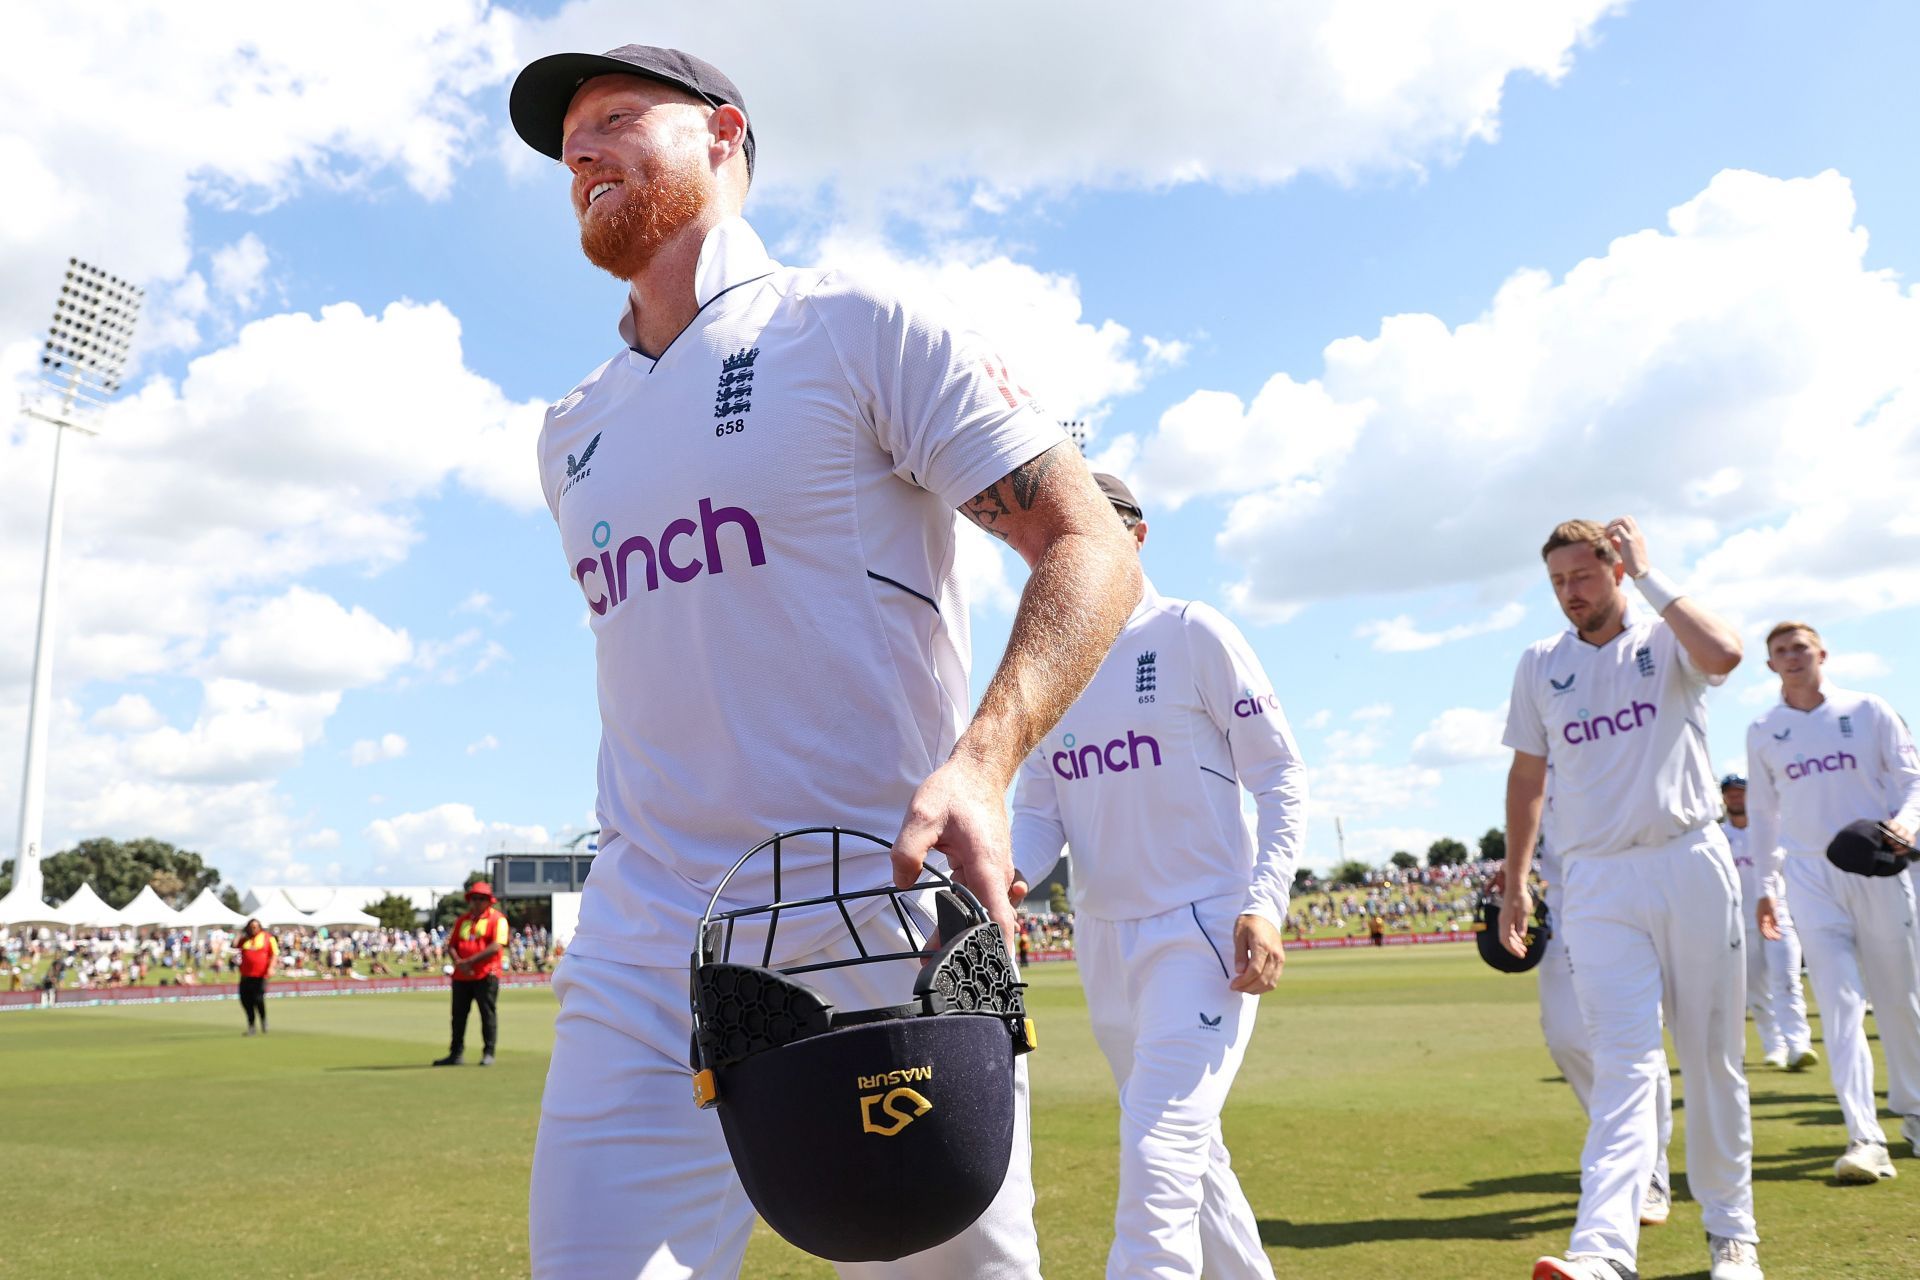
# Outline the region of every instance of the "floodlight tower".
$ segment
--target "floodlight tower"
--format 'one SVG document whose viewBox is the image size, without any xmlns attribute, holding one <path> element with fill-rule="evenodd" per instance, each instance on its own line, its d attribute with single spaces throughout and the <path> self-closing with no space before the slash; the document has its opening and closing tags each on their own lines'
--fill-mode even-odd
<svg viewBox="0 0 1920 1280">
<path fill-rule="evenodd" d="M 117 394 L 144 291 L 97 267 L 70 257 L 40 360 L 40 383 L 52 396 L 29 399 L 23 407 L 25 415 L 53 425 L 55 436 L 23 781 L 19 803 L 19 828 L 12 893 L 40 898 L 47 721 L 51 707 L 52 648 L 62 511 L 61 458 L 67 433 L 97 434 L 86 422 Z"/>
</svg>

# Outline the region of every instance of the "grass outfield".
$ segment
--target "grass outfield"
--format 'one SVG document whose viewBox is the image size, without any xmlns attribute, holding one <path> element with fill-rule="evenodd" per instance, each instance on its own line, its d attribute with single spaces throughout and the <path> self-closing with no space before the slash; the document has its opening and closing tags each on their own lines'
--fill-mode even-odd
<svg viewBox="0 0 1920 1280">
<path fill-rule="evenodd" d="M 396 995 L 273 1001 L 273 1035 L 244 1040 L 236 1002 L 0 1014 L 0 1172 L 5 1181 L 0 1276 L 468 1277 L 526 1274 L 525 1189 L 555 1002 L 546 990 L 502 991 L 503 1053 L 493 1070 L 432 1071 L 423 1065 L 444 1048 L 445 997 Z M 1524 1277 L 1534 1255 L 1563 1247 L 1578 1193 L 1573 1167 L 1585 1125 L 1539 1041 L 1532 979 L 1493 976 L 1465 946 L 1301 953 L 1291 958 L 1282 990 L 1265 999 L 1261 1024 L 1226 1117 L 1228 1142 L 1280 1277 Z M 1824 1071 L 1792 1075 L 1754 1067 L 1758 1204 L 1769 1280 L 1920 1276 L 1920 1166 L 1895 1145 L 1904 1177 L 1873 1188 L 1836 1188 L 1826 1175 L 1845 1138 Z M 1031 971 L 1043 1046 L 1033 1059 L 1039 1228 L 1049 1280 L 1101 1276 L 1114 1194 L 1116 1112 L 1109 1075 L 1092 1042 L 1072 965 L 1047 965 Z M 1643 1277 L 1705 1277 L 1704 1243 L 1683 1183 L 1671 1225 L 1643 1234 Z M 829 1277 L 833 1272 L 758 1229 L 747 1259 L 747 1277 Z M 1675 1156 L 1684 1151 L 1685 1110 L 1678 1113 Z"/>
</svg>

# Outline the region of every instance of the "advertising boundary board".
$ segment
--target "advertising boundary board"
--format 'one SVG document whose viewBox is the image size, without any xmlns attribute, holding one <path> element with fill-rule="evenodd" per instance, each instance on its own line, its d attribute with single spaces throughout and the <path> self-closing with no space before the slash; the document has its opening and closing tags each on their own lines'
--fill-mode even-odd
<svg viewBox="0 0 1920 1280">
<path fill-rule="evenodd" d="M 31 1008 L 94 1007 L 106 1005 L 190 1003 L 238 998 L 238 983 L 111 988 L 63 988 L 56 991 L 50 1005 L 41 991 L 0 992 L 0 1011 Z M 284 979 L 267 983 L 267 998 L 296 998 L 449 989 L 450 978 L 430 975 L 412 977 L 390 977 L 361 980 L 331 978 L 311 979 Z M 499 975 L 502 987 L 543 986 L 551 980 L 548 973 L 503 973 Z"/>
</svg>

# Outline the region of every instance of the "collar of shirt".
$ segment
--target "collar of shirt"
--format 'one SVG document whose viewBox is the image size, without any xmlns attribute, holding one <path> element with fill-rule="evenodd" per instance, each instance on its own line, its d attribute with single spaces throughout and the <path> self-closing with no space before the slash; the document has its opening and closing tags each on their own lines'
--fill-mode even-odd
<svg viewBox="0 0 1920 1280">
<path fill-rule="evenodd" d="M 768 274 L 779 266 L 770 258 L 760 237 L 742 217 L 734 216 L 717 223 L 705 237 L 696 263 L 695 286 L 696 304 L 703 309 L 718 296 L 737 285 Z M 618 329 L 624 345 L 637 350 L 637 332 L 633 317 L 633 295 L 631 291 L 622 308 Z"/>
<path fill-rule="evenodd" d="M 1139 621 L 1147 611 L 1157 606 L 1161 601 L 1152 583 L 1142 571 L 1142 592 L 1140 601 L 1125 624 L 1130 627 Z"/>
</svg>

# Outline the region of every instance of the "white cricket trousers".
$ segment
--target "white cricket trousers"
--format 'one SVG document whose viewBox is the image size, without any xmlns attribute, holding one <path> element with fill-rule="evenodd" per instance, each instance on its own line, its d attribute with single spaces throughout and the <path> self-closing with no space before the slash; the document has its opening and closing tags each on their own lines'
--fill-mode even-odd
<svg viewBox="0 0 1920 1280">
<path fill-rule="evenodd" d="M 531 1267 L 537 1280 L 727 1280 L 738 1275 L 755 1215 L 735 1171 L 715 1112 L 696 1109 L 691 1093 L 689 983 L 686 967 L 643 968 L 569 954 L 557 970 L 553 984 L 561 1003 L 533 1163 L 530 1202 Z M 879 1280 L 1035 1280 L 1040 1274 L 1033 1210 L 1025 1062 L 1016 1071 L 1018 1091 L 1014 1147 L 1006 1183 L 980 1220 L 952 1241 L 892 1263 L 837 1264 L 840 1276 Z M 915 968 L 904 963 L 814 972 L 803 980 L 840 1009 L 862 1009 L 902 1003 L 910 990 Z M 936 1188 L 901 1188 L 900 1212 Z M 808 1153 L 795 1151 L 792 1160 L 803 1170 Z M 861 928 L 870 947 L 878 924 Z"/>
<path fill-rule="evenodd" d="M 1822 1018 L 1831 1076 L 1850 1138 L 1885 1144 L 1886 1137 L 1877 1117 L 1874 1090 L 1874 1066 L 1864 1024 L 1866 1002 L 1870 1000 L 1888 1071 L 1888 1106 L 1902 1116 L 1920 1116 L 1920 950 L 1916 945 L 1915 892 L 1908 873 L 1887 877 L 1864 877 L 1841 871 L 1819 855 L 1788 855 L 1782 872 Z"/>
<path fill-rule="evenodd" d="M 1811 1044 L 1811 1032 L 1801 978 L 1802 950 L 1785 893 L 1775 898 L 1776 915 L 1782 939 L 1767 940 L 1759 931 L 1753 902 L 1743 903 L 1742 914 L 1747 971 L 1748 1006 L 1764 1054 L 1784 1053 L 1791 1058 L 1807 1051 Z"/>
<path fill-rule="evenodd" d="M 1220 1114 L 1254 1028 L 1259 998 L 1230 990 L 1232 935 L 1240 898 L 1211 898 L 1155 916 L 1116 921 L 1077 916 L 1075 948 L 1094 1033 L 1120 1089 L 1120 1161 L 1114 1242 L 1106 1265 L 1108 1280 L 1166 1280 L 1202 1276 L 1209 1280 L 1271 1280 L 1274 1274 L 1259 1237 L 1257 1220 L 1234 1174 L 1221 1134 Z"/>
<path fill-rule="evenodd" d="M 1549 940 L 1537 970 L 1542 1030 L 1552 1060 L 1572 1089 L 1581 1108 L 1590 1118 L 1594 1071 L 1591 1043 L 1573 986 L 1573 970 L 1564 940 L 1557 932 Z M 1663 1069 L 1656 1082 L 1657 1129 L 1657 1154 L 1653 1172 L 1664 1188 L 1672 1189 L 1668 1153 L 1673 1132 L 1671 1074 Z"/>
<path fill-rule="evenodd" d="M 1582 1193 L 1569 1251 L 1595 1253 L 1633 1266 L 1637 1251 L 1641 1198 L 1656 1159 L 1658 1082 L 1668 1069 L 1662 1037 L 1662 1008 L 1679 1058 L 1686 1098 L 1688 1182 L 1708 1234 L 1757 1243 L 1751 1181 L 1751 1123 L 1743 1060 L 1745 1021 L 1745 973 L 1740 892 L 1726 840 L 1715 824 L 1661 845 L 1568 860 L 1562 923 L 1573 967 L 1574 987 L 1592 1045 L 1593 1067 L 1589 1133 L 1582 1155 Z"/>
</svg>

